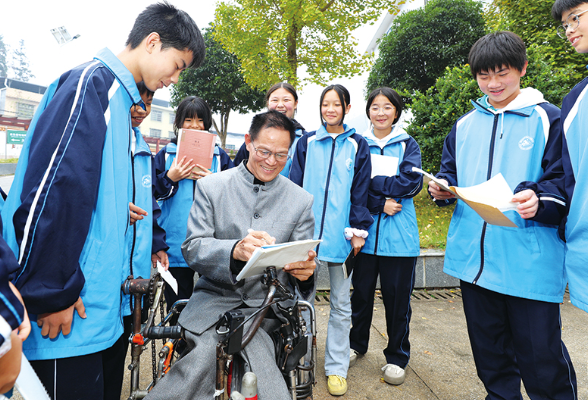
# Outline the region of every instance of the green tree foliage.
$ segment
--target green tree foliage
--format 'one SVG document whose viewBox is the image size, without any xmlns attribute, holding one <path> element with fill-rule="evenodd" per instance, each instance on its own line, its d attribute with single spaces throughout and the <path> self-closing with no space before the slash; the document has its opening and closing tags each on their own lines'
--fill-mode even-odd
<svg viewBox="0 0 588 400">
<path fill-rule="evenodd" d="M 435 84 L 435 80 L 444 73 L 446 67 L 466 64 L 471 45 L 485 34 L 485 24 L 482 14 L 482 3 L 472 0 L 430 0 L 425 7 L 407 12 L 397 17 L 389 33 L 381 39 L 379 46 L 380 53 L 369 75 L 367 86 L 368 92 L 380 86 L 387 86 L 401 90 L 417 90 L 424 91 Z"/>
<path fill-rule="evenodd" d="M 554 68 L 559 69 L 572 66 L 573 70 L 569 80 L 576 83 L 586 75 L 586 60 L 585 56 L 576 52 L 569 42 L 558 37 L 556 33 L 556 26 L 562 23 L 551 18 L 551 10 L 554 0 L 494 0 L 485 14 L 485 18 L 489 27 L 492 31 L 503 30 L 509 30 L 519 35 L 528 47 L 534 44 L 539 45 L 544 60 Z M 568 91 L 574 86 L 568 86 Z"/>
<path fill-rule="evenodd" d="M 473 108 L 471 101 L 480 98 L 483 94 L 479 89 L 477 83 L 472 77 L 469 66 L 465 65 L 460 67 L 446 68 L 445 73 L 437 80 L 435 84 L 425 92 L 416 92 L 412 99 L 411 110 L 413 114 L 413 118 L 407 129 L 408 133 L 415 138 L 421 148 L 423 169 L 436 174 L 440 166 L 444 139 L 450 132 L 457 119 Z M 528 49 L 529 64 L 526 75 L 521 81 L 521 87 L 533 87 L 541 91 L 549 102 L 560 107 L 563 97 L 569 92 L 566 83 L 569 79 L 568 74 L 572 71 L 571 67 L 561 70 L 555 69 L 542 58 L 541 49 L 535 45 Z"/>
<path fill-rule="evenodd" d="M 28 59 L 26 56 L 24 41 L 21 39 L 19 43 L 19 48 L 13 51 L 13 55 L 12 59 L 11 68 L 15 79 L 26 82 L 35 77 L 30 70 L 29 65 Z"/>
<path fill-rule="evenodd" d="M 8 70 L 7 57 L 7 47 L 4 42 L 3 36 L 1 34 L 0 37 L 0 77 L 7 77 Z"/>
<path fill-rule="evenodd" d="M 213 112 L 220 114 L 220 130 L 214 120 L 213 121 L 224 148 L 226 141 L 226 137 L 229 115 L 232 110 L 242 113 L 259 111 L 265 105 L 264 92 L 251 89 L 244 79 L 239 69 L 241 65 L 234 55 L 223 49 L 213 36 L 213 30 L 210 28 L 205 31 L 204 37 L 206 48 L 206 57 L 203 64 L 199 68 L 186 70 L 180 76 L 178 84 L 174 85 L 172 89 L 172 106 L 176 107 L 185 97 L 194 95 L 203 98 L 208 104 Z"/>
<path fill-rule="evenodd" d="M 303 82 L 323 84 L 330 80 L 341 77 L 352 77 L 366 70 L 369 66 L 370 56 L 358 53 L 355 49 L 358 40 L 351 36 L 351 32 L 362 25 L 375 22 L 385 9 L 394 14 L 398 12 L 398 6 L 405 0 L 226 0 L 217 4 L 215 19 L 215 38 L 221 42 L 226 49 L 235 54 L 241 63 L 241 68 L 246 81 L 253 87 L 265 90 L 276 82 L 287 81 L 297 87 Z M 306 67 L 307 78 L 301 81 L 297 72 L 301 66 Z"/>
</svg>

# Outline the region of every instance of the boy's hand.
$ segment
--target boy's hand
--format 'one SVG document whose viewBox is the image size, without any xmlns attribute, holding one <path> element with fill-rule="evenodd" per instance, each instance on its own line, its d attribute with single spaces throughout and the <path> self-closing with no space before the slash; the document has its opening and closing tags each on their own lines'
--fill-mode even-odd
<svg viewBox="0 0 588 400">
<path fill-rule="evenodd" d="M 148 213 L 139 207 L 134 204 L 134 203 L 130 202 L 129 204 L 130 216 L 130 225 L 134 225 L 136 221 L 141 220 L 145 217 L 142 216 L 146 216 L 149 214 Z"/>
<path fill-rule="evenodd" d="M 71 327 L 74 309 L 78 312 L 79 316 L 84 319 L 86 318 L 85 308 L 81 297 L 79 297 L 75 304 L 64 310 L 53 313 L 41 314 L 38 316 L 37 325 L 42 328 L 41 333 L 44 337 L 49 336 L 50 339 L 55 339 L 61 331 L 65 337 L 71 332 Z"/>
<path fill-rule="evenodd" d="M 534 191 L 530 189 L 526 189 L 514 195 L 513 199 L 510 201 L 520 203 L 517 207 L 518 212 L 523 219 L 528 219 L 533 218 L 536 214 L 538 209 L 539 201 Z"/>
<path fill-rule="evenodd" d="M 192 172 L 193 178 L 197 180 L 202 178 L 208 175 L 210 175 L 213 173 L 212 172 L 201 165 L 200 164 L 196 164 L 196 165 L 199 169 L 200 170 L 195 170 Z"/>
<path fill-rule="evenodd" d="M 313 251 L 311 249 L 308 253 L 308 260 L 304 261 L 297 262 L 285 265 L 283 269 L 294 277 L 301 281 L 305 281 L 309 279 L 314 273 L 316 266 L 316 264 L 314 260 L 317 254 Z"/>
<path fill-rule="evenodd" d="M 162 250 L 161 250 L 156 253 L 152 254 L 151 259 L 153 268 L 157 268 L 157 261 L 159 261 L 166 272 L 169 268 L 169 260 L 166 251 Z"/>
<path fill-rule="evenodd" d="M 393 216 L 394 215 L 402 210 L 402 205 L 397 202 L 393 199 L 387 199 L 384 206 L 383 212 L 389 216 Z"/>
<path fill-rule="evenodd" d="M 168 170 L 167 175 L 172 181 L 177 182 L 190 176 L 192 172 L 194 166 L 191 159 L 187 161 L 185 156 L 178 162 L 177 157 L 174 161 L 171 168 Z"/>
<path fill-rule="evenodd" d="M 436 199 L 434 200 L 445 200 L 450 199 L 455 197 L 452 193 L 441 189 L 435 182 L 431 180 L 428 184 L 430 194 Z M 447 186 L 449 186 L 448 182 L 443 179 L 439 179 Z"/>
<path fill-rule="evenodd" d="M 354 235 L 350 240 L 352 248 L 354 249 L 354 255 L 357 256 L 357 255 L 365 244 L 365 239 Z"/>
</svg>

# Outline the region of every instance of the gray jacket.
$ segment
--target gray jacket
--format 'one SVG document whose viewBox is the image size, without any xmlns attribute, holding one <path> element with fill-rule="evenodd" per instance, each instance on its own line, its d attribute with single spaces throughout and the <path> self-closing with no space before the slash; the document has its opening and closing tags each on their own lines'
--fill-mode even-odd
<svg viewBox="0 0 588 400">
<path fill-rule="evenodd" d="M 312 239 L 314 230 L 314 219 L 312 211 L 313 196 L 281 175 L 264 185 L 254 184 L 254 177 L 242 162 L 238 167 L 205 177 L 197 182 L 194 199 L 188 222 L 187 237 L 182 246 L 182 251 L 188 265 L 200 275 L 188 304 L 180 316 L 179 323 L 189 331 L 200 334 L 216 323 L 220 315 L 243 304 L 249 307 L 260 307 L 268 289 L 260 281 L 260 276 L 251 277 L 239 282 L 235 283 L 235 276 L 230 269 L 230 262 L 234 245 L 248 234 L 247 229 L 263 231 L 276 238 L 276 244 L 299 240 Z M 279 277 L 283 283 L 294 282 L 292 276 L 280 270 Z"/>
</svg>

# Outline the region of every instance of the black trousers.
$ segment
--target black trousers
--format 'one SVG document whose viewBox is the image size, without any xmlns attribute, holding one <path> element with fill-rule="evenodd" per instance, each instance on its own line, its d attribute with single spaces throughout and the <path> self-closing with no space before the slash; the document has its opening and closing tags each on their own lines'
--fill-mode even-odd
<svg viewBox="0 0 588 400">
<path fill-rule="evenodd" d="M 410 305 L 411 294 L 414 286 L 414 273 L 416 261 L 416 257 L 388 257 L 359 253 L 352 277 L 353 291 L 351 299 L 352 311 L 352 327 L 350 333 L 350 347 L 361 354 L 365 354 L 368 349 L 370 330 L 373 314 L 374 296 L 378 275 L 380 276 L 381 291 L 385 309 L 388 340 L 388 345 L 383 351 L 388 364 L 395 364 L 404 369 L 408 363 L 410 356 L 409 327 L 412 312 Z"/>
<path fill-rule="evenodd" d="M 461 282 L 462 295 L 469 336 L 478 375 L 488 392 L 487 400 L 522 400 L 520 389 L 521 379 L 531 400 L 577 400 L 576 375 L 569 355 L 561 337 L 560 304 L 550 303 L 505 295 L 462 281 Z"/>
<path fill-rule="evenodd" d="M 125 333 L 108 349 L 92 354 L 81 356 L 60 359 L 31 361 L 32 366 L 49 394 L 52 400 L 120 400 L 125 366 L 125 360 L 130 332 L 130 317 L 124 317 Z"/>
<path fill-rule="evenodd" d="M 169 285 L 165 285 L 164 293 L 167 305 L 166 307 L 168 312 L 177 300 L 185 299 L 189 299 L 193 293 L 194 285 L 194 279 L 195 271 L 190 268 L 180 267 L 171 267 L 168 269 L 177 281 L 178 285 L 178 293 L 177 295 Z"/>
</svg>

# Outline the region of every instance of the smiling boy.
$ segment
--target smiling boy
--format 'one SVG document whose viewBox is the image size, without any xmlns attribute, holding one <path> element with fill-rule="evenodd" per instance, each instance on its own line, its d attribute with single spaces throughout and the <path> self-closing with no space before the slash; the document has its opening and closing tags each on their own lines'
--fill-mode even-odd
<svg viewBox="0 0 588 400">
<path fill-rule="evenodd" d="M 466 187 L 480 184 L 501 173 L 515 194 L 512 201 L 518 203 L 517 210 L 505 212 L 519 228 L 508 228 L 488 224 L 463 202 L 457 202 L 448 233 L 444 272 L 460 279 L 464 309 L 472 351 L 478 374 L 488 393 L 487 400 L 521 399 L 521 379 L 530 399 L 576 399 L 576 377 L 570 358 L 562 341 L 559 305 L 562 301 L 566 283 L 563 269 L 564 245 L 557 235 L 557 227 L 565 212 L 563 173 L 561 162 L 561 131 L 559 122 L 560 110 L 547 102 L 539 91 L 531 88 L 520 89 L 520 80 L 526 74 L 527 62 L 525 45 L 518 36 L 510 32 L 497 32 L 483 37 L 474 44 L 469 55 L 470 69 L 484 96 L 473 103 L 474 109 L 459 119 L 445 140 L 439 177 L 451 185 Z M 452 194 L 442 190 L 431 181 L 428 189 L 439 205 L 445 205 L 455 201 Z"/>
<path fill-rule="evenodd" d="M 24 344 L 24 352 L 51 395 L 59 399 L 104 399 L 112 382 L 104 380 L 104 372 L 111 369 L 112 360 L 106 352 L 122 334 L 121 284 L 130 273 L 130 248 L 125 244 L 129 231 L 129 204 L 132 200 L 133 188 L 131 157 L 132 132 L 130 110 L 133 104 L 143 104 L 135 83 L 142 81 L 152 91 L 176 82 L 182 69 L 199 66 L 204 57 L 204 43 L 199 30 L 190 16 L 165 2 L 149 6 L 138 16 L 128 38 L 126 48 L 117 55 L 106 49 L 101 50 L 94 60 L 66 72 L 48 88 L 31 124 L 21 155 L 11 190 L 2 213 L 5 223 L 4 236 L 17 256 L 20 266 L 12 280 L 22 295 L 34 323 L 30 337 Z"/>
<path fill-rule="evenodd" d="M 569 204 L 569 212 L 565 226 L 566 251 L 565 268 L 572 303 L 588 313 L 588 271 L 586 267 L 588 263 L 586 232 L 588 228 L 588 219 L 584 213 L 588 206 L 588 187 L 585 182 L 587 177 L 586 159 L 584 155 L 588 144 L 588 98 L 585 94 L 588 90 L 588 77 L 576 85 L 563 100 L 561 118 L 564 143 L 562 157 L 563 165 L 566 177 L 566 188 Z M 552 16 L 563 24 L 558 27 L 558 35 L 569 42 L 578 53 L 588 54 L 588 2 L 575 0 L 557 0 L 552 7 Z"/>
</svg>

